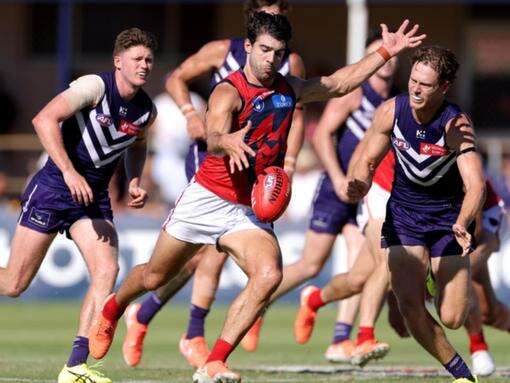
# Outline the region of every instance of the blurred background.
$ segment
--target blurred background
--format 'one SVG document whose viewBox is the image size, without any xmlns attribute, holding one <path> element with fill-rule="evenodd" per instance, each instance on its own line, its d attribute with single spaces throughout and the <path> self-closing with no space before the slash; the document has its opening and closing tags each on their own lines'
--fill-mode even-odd
<svg viewBox="0 0 510 383">
<path fill-rule="evenodd" d="M 160 226 L 183 186 L 184 158 L 189 144 L 181 115 L 170 107 L 164 88 L 165 78 L 183 59 L 211 40 L 243 36 L 243 1 L 164 1 L 160 0 L 130 1 L 23 1 L 0 1 L 0 171 L 0 264 L 5 265 L 9 255 L 9 243 L 19 212 L 19 197 L 29 177 L 42 163 L 44 154 L 31 124 L 31 119 L 50 99 L 80 75 L 112 69 L 112 48 L 115 37 L 121 30 L 134 26 L 152 31 L 158 38 L 160 46 L 152 76 L 146 89 L 158 105 L 159 115 L 149 134 L 150 152 L 145 170 L 144 183 L 151 196 L 149 206 L 138 212 L 129 211 L 125 206 L 125 185 L 122 171 L 118 172 L 111 185 L 111 196 L 120 237 L 121 259 L 121 280 L 132 265 L 144 261 L 149 256 Z M 510 29 L 510 1 L 371 0 L 329 1 L 291 0 L 290 19 L 295 30 L 291 48 L 303 57 L 308 77 L 328 73 L 360 57 L 368 28 L 376 28 L 382 21 L 394 29 L 406 17 L 417 23 L 428 36 L 427 43 L 445 45 L 456 53 L 461 64 L 459 76 L 449 96 L 471 115 L 481 141 L 488 171 L 498 192 L 510 206 Z M 293 199 L 286 215 L 276 224 L 286 263 L 299 257 L 307 224 L 309 208 L 320 172 L 320 164 L 309 141 L 324 105 L 319 103 L 306 107 L 307 141 L 299 157 Z M 82 296 L 87 284 L 87 271 L 73 243 L 60 235 L 50 250 L 39 274 L 24 298 L 76 298 Z M 490 262 L 494 283 L 503 299 L 510 303 L 510 274 L 502 271 L 510 266 L 510 247 L 507 224 L 502 233 L 503 244 L 500 253 L 493 255 Z M 228 263 L 222 278 L 220 299 L 232 297 L 244 283 L 244 278 L 235 265 Z M 344 267 L 343 246 L 340 240 L 333 258 L 319 278 L 323 281 Z M 408 59 L 403 57 L 397 76 L 397 84 L 405 91 L 410 67 Z M 207 77 L 193 85 L 197 100 L 207 98 L 210 81 Z"/>
</svg>

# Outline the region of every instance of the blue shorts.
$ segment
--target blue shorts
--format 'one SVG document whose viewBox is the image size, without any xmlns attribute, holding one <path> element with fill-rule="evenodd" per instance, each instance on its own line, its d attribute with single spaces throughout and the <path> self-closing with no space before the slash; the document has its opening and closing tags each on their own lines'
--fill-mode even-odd
<svg viewBox="0 0 510 383">
<path fill-rule="evenodd" d="M 316 192 L 312 207 L 312 212 L 309 229 L 318 233 L 325 233 L 336 234 L 340 233 L 345 225 L 349 223 L 356 225 L 357 208 L 358 204 L 349 204 L 344 202 L 339 199 L 335 192 L 331 180 L 325 173 L 319 182 Z"/>
<path fill-rule="evenodd" d="M 185 166 L 186 176 L 189 182 L 198 170 L 199 167 L 205 158 L 207 154 L 207 144 L 203 141 L 195 141 L 190 145 L 185 161 Z"/>
<path fill-rule="evenodd" d="M 103 219 L 113 222 L 113 214 L 111 208 L 110 200 L 107 189 L 94 195 L 94 201 L 90 206 L 81 205 L 73 200 L 69 191 L 49 187 L 45 184 L 41 183 L 39 177 L 35 176 L 29 184 L 21 198 L 22 208 L 18 222 L 21 225 L 42 233 L 55 233 L 57 232 L 66 233 L 69 238 L 69 229 L 76 221 L 85 217 L 92 219 Z"/>
<path fill-rule="evenodd" d="M 460 207 L 448 206 L 428 212 L 418 210 L 403 206 L 390 198 L 387 205 L 386 218 L 382 228 L 381 237 L 381 248 L 387 248 L 394 246 L 422 246 L 427 248 L 431 257 L 438 257 L 456 255 L 462 254 L 463 250 L 456 240 L 452 228 L 460 212 Z M 473 233 L 474 225 L 470 225 L 469 231 Z"/>
</svg>

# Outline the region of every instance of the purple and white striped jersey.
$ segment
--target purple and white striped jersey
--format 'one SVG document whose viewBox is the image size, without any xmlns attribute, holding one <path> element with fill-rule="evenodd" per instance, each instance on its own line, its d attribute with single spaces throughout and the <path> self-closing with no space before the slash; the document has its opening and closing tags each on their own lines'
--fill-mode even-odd
<svg viewBox="0 0 510 383">
<path fill-rule="evenodd" d="M 402 93 L 395 98 L 395 113 L 393 130 L 391 136 L 391 140 L 396 159 L 395 176 L 392 192 L 391 199 L 407 207 L 423 211 L 432 211 L 449 206 L 460 207 L 464 195 L 463 184 L 456 162 L 458 153 L 447 146 L 445 128 L 450 121 L 462 113 L 458 106 L 449 102 L 445 101 L 432 120 L 426 124 L 419 124 L 413 116 L 408 93 Z"/>
<path fill-rule="evenodd" d="M 100 192 L 106 190 L 117 164 L 125 150 L 136 141 L 143 132 L 150 120 L 153 104 L 150 98 L 141 88 L 130 102 L 123 100 L 117 88 L 114 71 L 97 74 L 105 83 L 105 90 L 104 94 L 96 106 L 83 108 L 62 123 L 61 128 L 62 136 L 65 149 L 76 170 L 86 179 L 94 192 Z M 62 173 L 50 157 L 38 175 L 39 181 L 47 186 L 67 190 Z"/>
<path fill-rule="evenodd" d="M 234 38 L 230 40 L 230 45 L 229 50 L 221 67 L 214 71 L 211 78 L 211 88 L 212 88 L 231 73 L 244 67 L 246 62 L 246 52 L 244 46 L 245 38 Z M 290 66 L 289 57 L 290 51 L 287 49 L 282 60 L 279 70 L 279 73 L 285 76 L 290 75 Z"/>
</svg>

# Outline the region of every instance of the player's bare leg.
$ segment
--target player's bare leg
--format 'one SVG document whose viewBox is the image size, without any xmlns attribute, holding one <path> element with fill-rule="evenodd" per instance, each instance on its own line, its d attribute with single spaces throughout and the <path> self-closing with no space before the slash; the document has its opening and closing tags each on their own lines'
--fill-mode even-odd
<svg viewBox="0 0 510 383">
<path fill-rule="evenodd" d="M 350 297 L 361 292 L 364 284 L 374 269 L 375 263 L 366 241 L 363 241 L 362 247 L 356 260 L 353 266 L 349 272 L 336 275 L 322 290 L 314 286 L 309 286 L 301 292 L 301 298 L 300 307 L 294 325 L 294 333 L 296 342 L 301 343 L 306 343 L 309 339 L 312 333 L 318 309 L 330 302 Z"/>
<path fill-rule="evenodd" d="M 10 256 L 6 268 L 0 268 L 0 295 L 12 297 L 18 297 L 22 292 L 26 290 L 35 276 L 45 256 L 48 249 L 56 234 L 44 234 L 23 226 L 17 225 L 11 244 Z"/>
<path fill-rule="evenodd" d="M 210 353 L 205 337 L 204 325 L 205 319 L 215 298 L 216 293 L 219 283 L 222 268 L 227 258 L 227 254 L 218 252 L 214 246 L 209 245 L 200 250 L 203 254 L 202 258 L 197 267 L 193 283 L 190 312 L 187 331 L 182 336 L 179 343 L 179 347 L 181 354 L 185 357 L 189 364 L 195 367 L 199 367 L 203 365 L 207 359 Z"/>
<path fill-rule="evenodd" d="M 360 301 L 360 295 L 358 294 L 338 303 L 338 308 L 332 343 L 325 352 L 325 358 L 333 362 L 349 362 L 354 348 L 354 343 L 350 339 L 350 335 L 352 327 L 357 315 Z M 348 271 L 352 268 L 358 255 L 364 239 L 357 226 L 349 223 L 343 227 L 342 233 L 345 239 L 347 251 L 347 261 Z"/>
<path fill-rule="evenodd" d="M 148 263 L 135 266 L 121 285 L 117 294 L 112 294 L 107 299 L 96 323 L 91 329 L 89 338 L 91 355 L 97 359 L 101 359 L 107 353 L 113 339 L 114 332 L 118 321 L 128 304 L 145 292 L 157 289 L 179 274 L 189 260 L 198 250 L 202 246 L 181 241 L 169 235 L 166 231 L 162 230 L 159 236 L 151 257 Z"/>
<path fill-rule="evenodd" d="M 356 348 L 353 352 L 351 363 L 357 365 L 365 365 L 369 360 L 382 358 L 388 353 L 390 348 L 388 344 L 383 342 L 378 342 L 375 337 L 375 324 L 379 315 L 384 302 L 389 285 L 389 274 L 387 265 L 388 255 L 387 257 L 388 250 L 380 248 L 380 236 L 383 220 L 371 220 L 368 223 L 365 232 L 367 240 L 376 263 L 375 268 L 365 284 L 361 296 L 359 328 L 358 336 L 356 342 Z"/>
<path fill-rule="evenodd" d="M 233 302 L 229 309 L 220 337 L 216 342 L 205 365 L 196 372 L 194 380 L 200 380 L 204 375 L 215 376 L 214 369 L 224 369 L 226 360 L 244 335 L 267 306 L 271 295 L 275 290 L 280 282 L 282 277 L 281 252 L 276 238 L 272 234 L 260 229 L 245 230 L 228 234 L 221 237 L 219 243 L 222 249 L 232 256 L 248 277 L 248 282 L 245 288 Z M 232 372 L 227 372 L 234 377 L 240 381 L 240 377 Z"/>
<path fill-rule="evenodd" d="M 428 267 L 429 252 L 422 246 L 391 246 L 389 250 L 389 265 L 391 285 L 399 303 L 399 308 L 406 322 L 407 327 L 418 343 L 442 364 L 452 374 L 461 372 L 465 377 L 470 375 L 468 367 L 448 341 L 443 329 L 435 320 L 426 309 L 424 301 L 425 291 L 425 283 Z M 432 266 L 439 292 L 437 298 L 438 313 L 443 324 L 450 328 L 457 328 L 463 324 L 468 307 L 468 297 L 469 261 L 467 257 L 453 256 L 432 259 Z"/>
</svg>

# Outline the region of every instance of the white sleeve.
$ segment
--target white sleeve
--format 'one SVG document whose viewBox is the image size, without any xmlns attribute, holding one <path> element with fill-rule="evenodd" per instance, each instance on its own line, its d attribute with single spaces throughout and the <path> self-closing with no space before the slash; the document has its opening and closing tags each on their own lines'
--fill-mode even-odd
<svg viewBox="0 0 510 383">
<path fill-rule="evenodd" d="M 102 79 L 97 75 L 85 75 L 70 83 L 70 87 L 61 94 L 67 99 L 67 101 L 73 109 L 78 110 L 88 106 L 96 106 L 103 96 L 105 92 L 105 85 Z"/>
</svg>

